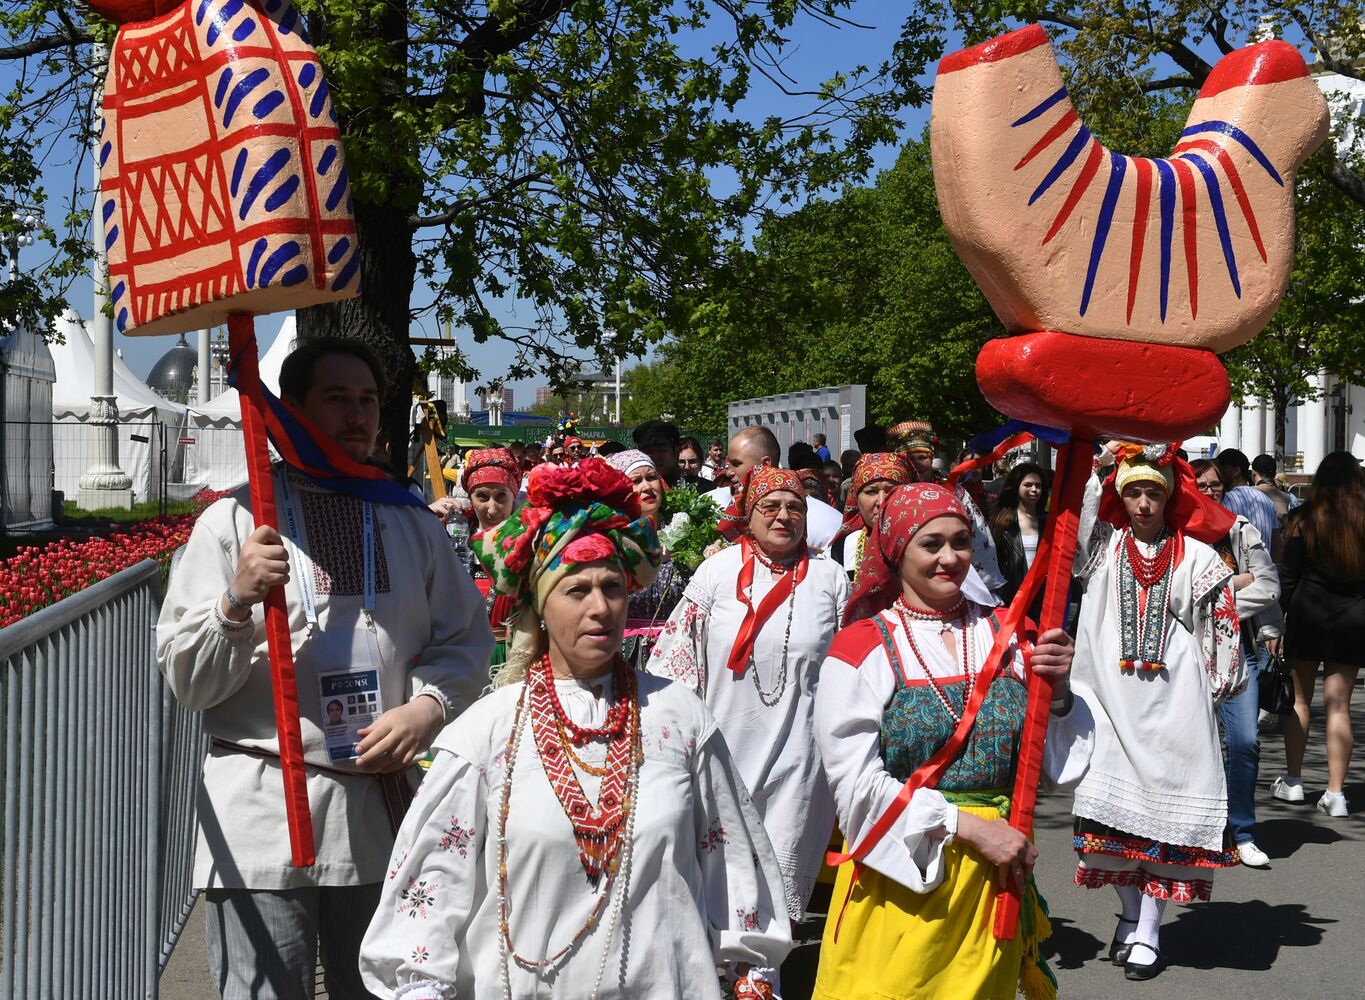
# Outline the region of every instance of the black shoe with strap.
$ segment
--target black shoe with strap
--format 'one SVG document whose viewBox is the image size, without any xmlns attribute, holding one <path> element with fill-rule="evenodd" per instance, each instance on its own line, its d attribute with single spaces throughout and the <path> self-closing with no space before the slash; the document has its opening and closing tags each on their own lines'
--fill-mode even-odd
<svg viewBox="0 0 1365 1000">
<path fill-rule="evenodd" d="M 1122 966 L 1126 964 L 1132 947 L 1132 943 L 1124 943 L 1120 941 L 1120 932 L 1122 924 L 1132 924 L 1135 928 L 1138 920 L 1130 920 L 1120 915 L 1116 915 L 1121 925 L 1116 930 L 1109 949 L 1109 959 L 1112 964 Z"/>
<path fill-rule="evenodd" d="M 1145 965 L 1136 964 L 1131 961 L 1124 961 L 1125 978 L 1134 981 L 1144 981 L 1152 979 L 1159 975 L 1166 968 L 1166 963 L 1159 949 L 1154 946 L 1144 944 L 1144 947 L 1151 948 L 1156 958 L 1151 964 Z"/>
</svg>

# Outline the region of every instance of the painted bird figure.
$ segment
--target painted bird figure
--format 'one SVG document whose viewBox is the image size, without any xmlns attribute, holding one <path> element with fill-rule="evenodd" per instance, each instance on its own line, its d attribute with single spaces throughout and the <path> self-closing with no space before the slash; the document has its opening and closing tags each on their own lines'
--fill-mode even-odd
<svg viewBox="0 0 1365 1000">
<path fill-rule="evenodd" d="M 1198 94 L 1178 144 L 1165 160 L 1133 157 L 1106 149 L 1076 115 L 1045 30 L 1034 25 L 944 58 L 934 88 L 931 141 L 939 203 L 953 244 L 1010 332 L 1057 330 L 1079 335 L 1225 351 L 1249 340 L 1267 324 L 1285 290 L 1293 253 L 1294 173 L 1327 136 L 1327 104 L 1293 45 L 1269 40 L 1236 51 L 1219 60 Z"/>
</svg>

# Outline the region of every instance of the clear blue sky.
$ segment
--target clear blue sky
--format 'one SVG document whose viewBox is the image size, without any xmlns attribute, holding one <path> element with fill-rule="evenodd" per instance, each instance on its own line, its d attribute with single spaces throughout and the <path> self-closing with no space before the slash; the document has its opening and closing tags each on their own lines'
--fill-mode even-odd
<svg viewBox="0 0 1365 1000">
<path fill-rule="evenodd" d="M 849 13 L 850 19 L 869 26 L 868 30 L 846 27 L 835 29 L 806 18 L 793 28 L 787 71 L 803 85 L 814 86 L 839 70 L 862 64 L 875 67 L 889 56 L 905 11 L 905 0 L 857 0 Z M 46 213 L 50 222 L 60 222 L 63 200 L 71 190 L 74 169 L 72 143 L 62 142 L 49 147 L 44 179 L 49 197 Z M 174 340 L 166 337 L 135 338 L 116 335 L 116 344 L 135 373 L 144 376 Z M 742 111 L 758 120 L 771 114 L 789 114 L 803 105 L 802 99 L 788 98 L 755 74 L 753 92 Z M 473 365 L 488 379 L 501 372 L 513 357 L 511 348 L 494 341 L 480 346 L 461 338 Z M 86 319 L 92 313 L 90 281 L 82 278 L 71 287 L 69 302 Z M 25 267 L 39 267 L 51 252 L 43 244 L 25 251 L 20 258 Z M 283 317 L 273 316 L 259 319 L 258 329 L 263 346 L 268 344 Z M 518 407 L 528 404 L 539 381 L 513 382 Z M 927 117 L 927 110 L 912 109 L 908 133 L 917 132 Z M 7 87 L 14 80 L 15 66 L 0 63 L 0 87 Z M 889 166 L 898 151 L 893 146 L 878 150 L 878 167 Z M 414 335 L 437 335 L 434 318 L 425 318 L 426 330 L 413 329 Z M 431 301 L 431 292 L 419 288 L 414 298 L 419 304 Z M 90 170 L 88 157 L 82 169 Z"/>
</svg>

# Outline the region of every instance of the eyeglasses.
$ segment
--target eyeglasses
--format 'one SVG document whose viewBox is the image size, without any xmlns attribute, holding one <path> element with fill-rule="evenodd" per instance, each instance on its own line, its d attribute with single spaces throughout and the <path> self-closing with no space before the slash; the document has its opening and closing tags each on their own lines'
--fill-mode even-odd
<svg viewBox="0 0 1365 1000">
<path fill-rule="evenodd" d="M 790 519 L 797 520 L 803 520 L 806 516 L 806 507 L 798 502 L 760 501 L 755 508 L 762 517 L 767 520 L 774 520 L 780 512 L 785 512 Z"/>
</svg>

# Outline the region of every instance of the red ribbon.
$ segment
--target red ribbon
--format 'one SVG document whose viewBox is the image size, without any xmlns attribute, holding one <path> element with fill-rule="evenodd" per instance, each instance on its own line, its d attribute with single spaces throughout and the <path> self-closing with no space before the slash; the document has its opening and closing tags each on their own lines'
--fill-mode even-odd
<svg viewBox="0 0 1365 1000">
<path fill-rule="evenodd" d="M 742 676 L 750 659 L 757 636 L 768 620 L 788 598 L 805 577 L 809 564 L 808 553 L 803 545 L 799 560 L 790 572 L 786 573 L 762 601 L 756 612 L 748 595 L 754 579 L 756 558 L 752 540 L 746 537 L 741 541 L 743 562 L 737 579 L 736 596 L 747 610 L 726 664 L 738 677 Z"/>
<path fill-rule="evenodd" d="M 1066 609 L 1078 536 L 1079 514 L 1091 468 L 1092 442 L 1072 440 L 1058 450 L 1061 487 L 1032 568 L 1046 563 L 1048 580 L 1040 617 L 1039 634 L 1062 625 Z M 1028 836 L 1032 835 L 1033 819 L 1052 694 L 1050 682 L 1030 671 L 1028 678 L 1028 704 L 1011 798 L 1010 825 Z M 1011 884 L 996 897 L 993 935 L 999 940 L 1012 940 L 1016 933 L 1021 902 L 1017 889 Z"/>
<path fill-rule="evenodd" d="M 268 591 L 265 602 L 265 620 L 287 821 L 293 867 L 309 867 L 316 863 L 314 837 L 309 806 L 291 637 L 283 587 L 275 586 Z M 248 482 L 256 526 L 278 527 L 272 472 L 265 432 L 264 405 L 259 374 L 253 315 L 234 311 L 229 316 L 229 347 L 234 363 L 241 404 L 243 433 L 246 445 Z"/>
<path fill-rule="evenodd" d="M 954 467 L 947 476 L 946 484 L 951 489 L 955 489 L 961 477 L 969 472 L 981 469 L 1000 460 L 1011 451 L 1027 444 L 1035 438 L 1030 431 L 1022 431 L 1007 438 L 988 454 L 969 459 Z"/>
</svg>

